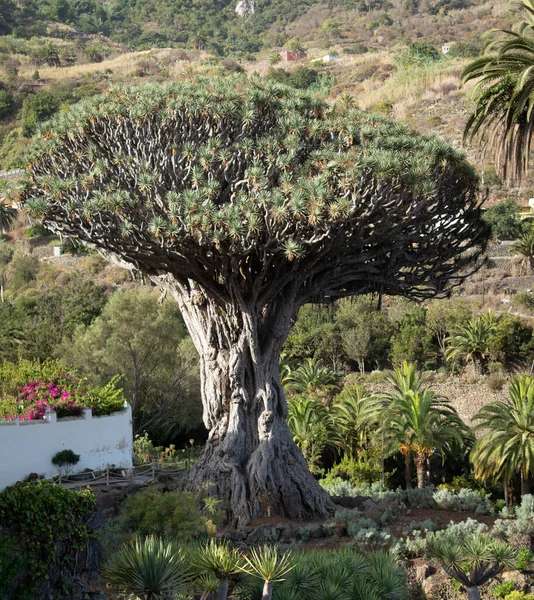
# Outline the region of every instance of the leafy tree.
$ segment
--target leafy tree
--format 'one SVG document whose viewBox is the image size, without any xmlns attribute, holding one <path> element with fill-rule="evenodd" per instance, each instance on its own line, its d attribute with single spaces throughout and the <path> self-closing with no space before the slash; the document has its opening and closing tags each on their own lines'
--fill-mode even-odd
<svg viewBox="0 0 534 600">
<path fill-rule="evenodd" d="M 72 341 L 67 340 L 61 351 L 66 363 L 74 366 L 84 375 L 101 384 L 117 373 L 123 375 L 123 388 L 132 406 L 136 431 L 149 431 L 154 438 L 165 438 L 181 429 L 178 424 L 185 429 L 196 429 L 200 423 L 196 352 L 185 342 L 186 330 L 177 306 L 168 302 L 159 304 L 155 295 L 145 291 L 124 291 L 113 294 L 94 323 L 77 331 Z"/>
<path fill-rule="evenodd" d="M 393 364 L 400 364 L 404 361 L 423 364 L 427 360 L 434 354 L 436 349 L 434 345 L 431 332 L 426 326 L 426 310 L 422 307 L 416 307 L 397 323 L 396 331 L 391 340 L 391 351 L 390 356 Z"/>
<path fill-rule="evenodd" d="M 45 42 L 34 47 L 31 53 L 32 62 L 37 66 L 50 66 L 55 67 L 60 66 L 59 48 L 51 41 L 45 41 Z"/>
<path fill-rule="evenodd" d="M 340 367 L 340 355 L 342 355 L 342 346 L 338 327 L 336 326 L 334 312 L 331 307 L 325 307 L 318 305 L 305 305 L 299 310 L 296 322 L 283 347 L 283 352 L 286 362 L 291 366 L 298 365 L 310 358 L 315 358 L 320 360 L 325 364 L 336 370 Z"/>
<path fill-rule="evenodd" d="M 28 158 L 31 164 L 21 200 L 32 217 L 42 217 L 50 228 L 91 245 L 121 264 L 141 270 L 177 300 L 201 360 L 204 420 L 211 432 L 205 451 L 190 473 L 187 487 L 197 489 L 204 481 L 212 482 L 235 524 L 247 523 L 262 504 L 258 498 L 269 498 L 271 512 L 299 518 L 330 514 L 332 502 L 310 474 L 285 422 L 286 404 L 278 373 L 279 353 L 302 304 L 373 292 L 428 298 L 460 281 L 486 245 L 473 171 L 459 154 L 437 139 L 417 137 L 407 129 L 353 109 L 329 106 L 317 98 L 283 87 L 239 77 L 116 90 L 59 114 L 34 142 Z"/>
<path fill-rule="evenodd" d="M 14 253 L 14 254 L 9 266 L 7 277 L 8 285 L 9 289 L 16 290 L 27 286 L 36 279 L 39 267 L 38 259 L 18 251 Z"/>
<path fill-rule="evenodd" d="M 488 349 L 489 353 L 489 357 L 492 362 L 498 362 L 505 363 L 513 367 L 524 360 L 527 354 L 532 348 L 532 329 L 524 325 L 519 317 L 512 315 L 502 315 L 496 319 L 494 327 L 489 339 Z"/>
<path fill-rule="evenodd" d="M 490 228 L 492 237 L 497 240 L 513 240 L 520 236 L 524 230 L 524 226 L 519 217 L 520 207 L 516 200 L 512 199 L 507 199 L 487 209 L 484 214 L 484 220 Z"/>
<path fill-rule="evenodd" d="M 433 541 L 428 553 L 430 557 L 438 560 L 449 576 L 466 588 L 468 600 L 480 600 L 480 587 L 495 577 L 506 568 L 514 568 L 517 552 L 510 546 L 485 534 L 479 534 L 468 538 L 461 542 L 449 536 L 437 538 Z"/>
<path fill-rule="evenodd" d="M 470 319 L 472 315 L 470 307 L 464 299 L 454 299 L 450 300 L 439 300 L 433 301 L 427 306 L 426 325 L 435 338 L 441 351 L 445 352 L 445 339 L 451 335 L 459 326 L 463 325 Z"/>
<path fill-rule="evenodd" d="M 23 269 L 17 267 L 8 283 L 11 290 L 20 288 L 15 296 L 10 297 L 15 321 L 22 331 L 24 342 L 18 350 L 24 358 L 43 360 L 60 352 L 62 342 L 67 346 L 71 345 L 72 337 L 77 327 L 90 325 L 100 313 L 106 301 L 106 288 L 95 284 L 90 278 L 79 275 L 64 277 L 56 283 L 45 287 L 40 285 L 37 272 L 32 278 L 32 268 L 37 265 L 33 260 Z M 30 278 L 25 285 L 20 281 L 23 277 Z M 107 381 L 114 375 L 110 373 Z"/>
<path fill-rule="evenodd" d="M 475 429 L 487 431 L 476 441 L 471 453 L 471 457 L 476 476 L 482 479 L 502 480 L 506 485 L 514 474 L 521 474 L 521 494 L 530 494 L 530 484 L 534 469 L 534 379 L 528 376 L 515 376 L 510 384 L 509 397 L 506 401 L 493 402 L 481 408 L 474 419 L 479 421 Z"/>
<path fill-rule="evenodd" d="M 367 323 L 362 323 L 359 327 L 350 329 L 342 333 L 343 348 L 348 359 L 357 362 L 358 364 L 361 376 L 365 374 L 365 361 L 369 354 L 371 345 L 371 328 Z"/>
<path fill-rule="evenodd" d="M 22 109 L 22 134 L 27 137 L 31 136 L 35 130 L 37 124 L 47 119 L 60 109 L 60 99 L 52 93 L 46 91 L 42 91 L 28 96 L 23 100 Z"/>
</svg>

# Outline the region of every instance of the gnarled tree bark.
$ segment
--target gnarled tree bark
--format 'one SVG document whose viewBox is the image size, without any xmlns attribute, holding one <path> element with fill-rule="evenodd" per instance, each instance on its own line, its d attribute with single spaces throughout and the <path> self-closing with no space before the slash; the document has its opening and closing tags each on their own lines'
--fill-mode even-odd
<svg viewBox="0 0 534 600">
<path fill-rule="evenodd" d="M 210 434 L 203 454 L 190 473 L 187 488 L 194 491 L 204 488 L 221 499 L 233 526 L 242 527 L 255 518 L 279 515 L 297 519 L 325 517 L 333 512 L 333 503 L 311 474 L 299 448 L 294 443 L 287 424 L 287 404 L 279 376 L 279 357 L 281 348 L 290 330 L 297 308 L 289 290 L 279 310 L 259 312 L 238 302 L 222 307 L 196 285 L 185 286 L 175 283 L 168 286 L 179 305 L 200 357 L 202 398 L 204 407 L 204 422 Z"/>
</svg>

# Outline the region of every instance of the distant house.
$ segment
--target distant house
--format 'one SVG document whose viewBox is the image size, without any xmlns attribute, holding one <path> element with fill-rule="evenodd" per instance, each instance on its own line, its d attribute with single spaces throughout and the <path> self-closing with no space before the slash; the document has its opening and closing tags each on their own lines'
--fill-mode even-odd
<svg viewBox="0 0 534 600">
<path fill-rule="evenodd" d="M 285 50 L 279 53 L 282 61 L 286 62 L 303 60 L 307 58 L 308 54 L 304 51 L 295 51 Z"/>
<path fill-rule="evenodd" d="M 321 58 L 322 62 L 325 63 L 335 62 L 340 60 L 340 57 L 336 55 L 326 55 Z"/>
<path fill-rule="evenodd" d="M 443 55 L 447 55 L 449 53 L 451 45 L 448 43 L 446 43 L 442 45 L 442 53 Z"/>
</svg>

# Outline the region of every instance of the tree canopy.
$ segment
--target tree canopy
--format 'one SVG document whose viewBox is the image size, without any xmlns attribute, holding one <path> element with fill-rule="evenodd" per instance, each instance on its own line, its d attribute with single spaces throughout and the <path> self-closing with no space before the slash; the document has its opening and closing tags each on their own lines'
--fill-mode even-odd
<svg viewBox="0 0 534 600">
<path fill-rule="evenodd" d="M 268 302 L 273 294 L 273 273 L 277 271 L 276 292 L 291 279 L 299 279 L 299 303 L 325 296 L 330 299 L 372 291 L 423 297 L 445 290 L 460 267 L 473 259 L 465 252 L 482 243 L 485 229 L 480 222 L 475 176 L 464 158 L 439 139 L 416 136 L 405 127 L 353 109 L 334 108 L 311 96 L 279 86 L 238 78 L 135 88 L 117 88 L 55 117 L 40 133 L 33 145 L 25 206 L 32 216 L 43 217 L 50 228 L 116 255 L 131 265 L 155 276 L 167 273 L 181 281 L 191 279 L 224 302 L 230 299 L 230 287 Z"/>
</svg>

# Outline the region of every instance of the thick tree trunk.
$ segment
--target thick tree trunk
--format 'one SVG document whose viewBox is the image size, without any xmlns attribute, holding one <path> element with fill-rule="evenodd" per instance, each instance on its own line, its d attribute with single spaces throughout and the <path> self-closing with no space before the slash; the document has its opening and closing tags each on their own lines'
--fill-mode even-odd
<svg viewBox="0 0 534 600">
<path fill-rule="evenodd" d="M 466 588 L 468 600 L 481 600 L 480 592 L 478 587 L 470 587 Z"/>
<path fill-rule="evenodd" d="M 417 473 L 417 480 L 418 488 L 420 489 L 424 488 L 425 484 L 425 470 L 426 458 L 425 454 L 417 453 L 415 457 L 415 461 Z"/>
<path fill-rule="evenodd" d="M 508 482 L 505 478 L 504 483 L 504 493 L 505 507 L 508 508 L 510 507 L 509 488 Z"/>
<path fill-rule="evenodd" d="M 219 306 L 197 294 L 172 292 L 179 302 L 184 318 L 200 356 L 202 393 L 205 426 L 210 430 L 204 453 L 192 468 L 186 488 L 192 491 L 204 489 L 218 497 L 227 513 L 227 520 L 235 527 L 241 527 L 258 517 L 283 516 L 299 520 L 326 517 L 333 513 L 334 506 L 329 496 L 319 485 L 310 472 L 300 450 L 293 441 L 286 421 L 287 405 L 279 377 L 279 352 L 290 329 L 294 314 L 289 301 L 278 309 L 274 318 L 260 328 L 261 317 L 242 307 L 228 306 L 222 311 Z"/>
<path fill-rule="evenodd" d="M 412 454 L 409 449 L 405 455 L 405 477 L 406 489 L 412 489 Z"/>
</svg>

